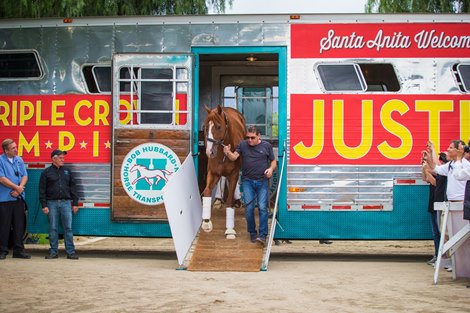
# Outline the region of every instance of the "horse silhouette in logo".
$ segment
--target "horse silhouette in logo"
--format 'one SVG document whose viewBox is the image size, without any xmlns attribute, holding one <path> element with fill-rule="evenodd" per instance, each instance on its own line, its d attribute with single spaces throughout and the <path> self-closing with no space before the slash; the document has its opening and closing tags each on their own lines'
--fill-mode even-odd
<svg viewBox="0 0 470 313">
<path fill-rule="evenodd" d="M 135 179 L 132 183 L 134 185 L 140 180 L 144 179 L 147 183 L 149 186 L 156 185 L 162 178 L 166 183 L 168 180 L 168 176 L 170 176 L 173 172 L 167 171 L 169 170 L 157 169 L 149 169 L 143 165 L 135 164 L 130 170 L 130 172 L 138 172 L 140 176 Z M 154 182 L 152 183 L 151 179 L 154 179 Z"/>
</svg>

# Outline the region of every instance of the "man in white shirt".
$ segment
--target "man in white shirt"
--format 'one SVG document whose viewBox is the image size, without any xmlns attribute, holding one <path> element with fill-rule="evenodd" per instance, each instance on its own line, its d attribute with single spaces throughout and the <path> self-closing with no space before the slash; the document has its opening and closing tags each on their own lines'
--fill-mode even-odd
<svg viewBox="0 0 470 313">
<path fill-rule="evenodd" d="M 470 146 L 465 146 L 461 143 L 457 151 L 457 155 L 454 167 L 453 173 L 453 177 L 459 181 L 465 183 L 464 202 L 464 219 L 470 220 L 470 161 L 469 163 L 470 155 Z"/>
<path fill-rule="evenodd" d="M 466 181 L 459 180 L 453 175 L 455 164 L 457 160 L 458 156 L 458 149 L 460 145 L 464 145 L 464 142 L 460 140 L 453 140 L 449 145 L 448 150 L 447 148 L 449 162 L 440 166 L 436 166 L 437 162 L 437 155 L 434 148 L 433 144 L 431 142 L 427 142 L 430 149 L 430 153 L 426 151 L 424 159 L 428 164 L 429 168 L 433 169 L 434 173 L 444 176 L 448 177 L 446 193 L 448 201 L 454 202 L 463 201 L 464 197 Z"/>
</svg>

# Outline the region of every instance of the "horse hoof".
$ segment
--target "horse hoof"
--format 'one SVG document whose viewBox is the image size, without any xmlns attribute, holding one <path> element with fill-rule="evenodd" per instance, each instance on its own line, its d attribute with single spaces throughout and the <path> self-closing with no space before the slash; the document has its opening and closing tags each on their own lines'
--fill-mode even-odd
<svg viewBox="0 0 470 313">
<path fill-rule="evenodd" d="M 208 221 L 203 221 L 201 227 L 205 232 L 211 232 L 213 228 L 212 223 L 210 220 Z"/>
<path fill-rule="evenodd" d="M 225 233 L 226 239 L 236 239 L 236 231 L 232 228 L 230 229 L 226 229 Z"/>
<path fill-rule="evenodd" d="M 223 202 L 222 200 L 217 198 L 214 202 L 212 206 L 213 209 L 217 210 L 222 208 Z"/>
</svg>

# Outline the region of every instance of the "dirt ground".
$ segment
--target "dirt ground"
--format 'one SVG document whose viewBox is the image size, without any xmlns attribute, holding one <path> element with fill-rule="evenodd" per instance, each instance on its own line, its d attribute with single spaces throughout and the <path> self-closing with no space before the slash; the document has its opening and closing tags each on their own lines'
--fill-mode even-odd
<svg viewBox="0 0 470 313">
<path fill-rule="evenodd" d="M 192 272 L 178 269 L 178 263 L 171 239 L 94 238 L 78 237 L 76 241 L 80 261 L 66 260 L 63 246 L 58 260 L 44 260 L 48 247 L 44 245 L 27 245 L 25 250 L 33 256 L 30 260 L 12 259 L 10 254 L 7 259 L 0 261 L 0 312 L 405 312 L 470 312 L 470 289 L 465 287 L 470 283 L 469 279 L 453 280 L 451 273 L 441 270 L 438 285 L 433 284 L 433 268 L 425 263 L 433 252 L 431 241 L 335 241 L 330 245 L 321 245 L 316 241 L 298 241 L 273 247 L 268 270 L 254 273 L 218 272 Z"/>
</svg>

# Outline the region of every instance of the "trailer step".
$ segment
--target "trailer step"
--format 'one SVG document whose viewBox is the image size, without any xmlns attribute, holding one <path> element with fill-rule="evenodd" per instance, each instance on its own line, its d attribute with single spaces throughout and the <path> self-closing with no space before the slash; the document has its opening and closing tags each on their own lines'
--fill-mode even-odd
<svg viewBox="0 0 470 313">
<path fill-rule="evenodd" d="M 200 231 L 198 235 L 198 239 L 193 243 L 194 247 L 187 269 L 190 271 L 223 272 L 255 272 L 260 271 L 263 257 L 263 246 L 259 243 L 252 243 L 246 230 L 246 222 L 244 218 L 244 208 L 235 209 L 235 228 L 237 232 L 237 238 L 233 240 L 226 239 L 224 234 L 225 230 L 225 207 L 216 210 L 212 209 L 212 216 L 213 230 L 208 233 Z"/>
</svg>

